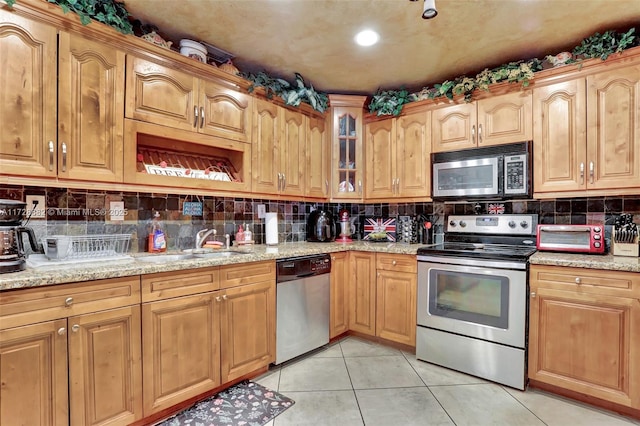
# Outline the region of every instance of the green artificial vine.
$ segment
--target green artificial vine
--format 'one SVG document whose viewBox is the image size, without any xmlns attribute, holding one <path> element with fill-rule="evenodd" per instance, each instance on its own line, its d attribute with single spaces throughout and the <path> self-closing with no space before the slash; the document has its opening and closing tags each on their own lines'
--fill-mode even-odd
<svg viewBox="0 0 640 426">
<path fill-rule="evenodd" d="M 328 96 L 324 93 L 316 91 L 312 84 L 307 87 L 303 77 L 300 73 L 295 73 L 295 83 L 291 84 L 286 80 L 269 76 L 269 75 L 262 71 L 256 74 L 250 73 L 239 73 L 242 77 L 252 82 L 248 89 L 251 94 L 257 86 L 265 89 L 267 98 L 271 99 L 274 95 L 280 97 L 286 105 L 294 106 L 298 106 L 303 102 L 309 104 L 315 111 L 324 112 L 328 107 Z"/>
<path fill-rule="evenodd" d="M 635 28 L 632 28 L 625 33 L 618 33 L 612 30 L 607 31 L 602 34 L 597 33 L 583 40 L 579 46 L 575 47 L 572 53 L 577 56 L 580 55 L 586 59 L 591 58 L 600 58 L 605 61 L 611 54 L 620 52 L 628 48 L 633 47 L 636 38 L 635 34 Z"/>
<path fill-rule="evenodd" d="M 88 25 L 92 19 L 108 25 L 114 28 L 124 34 L 132 34 L 133 30 L 132 26 L 128 19 L 130 16 L 123 3 L 115 0 L 46 0 L 50 3 L 56 4 L 60 6 L 65 14 L 72 11 L 79 15 L 82 25 Z M 16 0 L 4 0 L 6 4 L 11 7 L 15 4 Z"/>
<path fill-rule="evenodd" d="M 378 116 L 385 115 L 391 115 L 398 116 L 402 110 L 403 105 L 412 101 L 411 96 L 408 91 L 404 89 L 398 90 L 391 90 L 383 91 L 379 89 L 373 96 L 371 101 L 369 104 L 369 111 L 372 113 L 376 112 Z"/>
</svg>

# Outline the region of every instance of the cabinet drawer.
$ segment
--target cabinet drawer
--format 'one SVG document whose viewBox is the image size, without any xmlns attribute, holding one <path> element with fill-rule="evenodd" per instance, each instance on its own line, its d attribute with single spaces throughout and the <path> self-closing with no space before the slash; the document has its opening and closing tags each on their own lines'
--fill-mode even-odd
<svg viewBox="0 0 640 426">
<path fill-rule="evenodd" d="M 140 303 L 140 276 L 136 276 L 85 282 L 0 292 L 0 329 L 3 329 L 77 315 L 116 308 Z"/>
<path fill-rule="evenodd" d="M 604 294 L 636 298 L 640 297 L 640 274 L 632 272 L 617 271 L 551 266 L 532 265 L 530 270 L 531 278 L 531 284 L 540 287 L 586 292 L 584 293 Z"/>
<path fill-rule="evenodd" d="M 221 288 L 226 288 L 235 287 L 240 285 L 251 284 L 266 281 L 275 281 L 275 261 L 266 261 L 262 262 L 256 262 L 237 265 L 226 265 L 220 267 L 220 276 Z"/>
<path fill-rule="evenodd" d="M 219 272 L 219 267 L 213 267 L 211 268 L 204 268 L 187 271 L 175 271 L 142 276 L 142 301 L 147 302 L 213 291 L 220 289 Z"/>
<path fill-rule="evenodd" d="M 417 272 L 417 260 L 415 256 L 409 255 L 387 254 L 383 254 L 377 253 L 377 269 L 382 270 L 415 273 Z"/>
</svg>

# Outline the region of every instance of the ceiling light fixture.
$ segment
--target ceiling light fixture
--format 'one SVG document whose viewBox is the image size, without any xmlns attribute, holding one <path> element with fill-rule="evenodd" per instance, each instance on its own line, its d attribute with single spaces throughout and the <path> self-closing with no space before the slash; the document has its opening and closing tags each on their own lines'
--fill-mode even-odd
<svg viewBox="0 0 640 426">
<path fill-rule="evenodd" d="M 424 19 L 431 19 L 435 17 L 438 13 L 435 4 L 435 0 L 424 0 L 424 3 L 422 17 Z"/>
<path fill-rule="evenodd" d="M 372 30 L 363 30 L 356 34 L 355 39 L 354 37 L 356 43 L 361 46 L 371 46 L 375 44 L 379 41 L 379 34 Z"/>
</svg>

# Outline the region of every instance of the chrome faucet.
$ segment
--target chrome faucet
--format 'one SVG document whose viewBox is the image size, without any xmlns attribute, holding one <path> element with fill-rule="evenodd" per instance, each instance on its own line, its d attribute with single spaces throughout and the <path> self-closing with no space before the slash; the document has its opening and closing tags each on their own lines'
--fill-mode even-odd
<svg viewBox="0 0 640 426">
<path fill-rule="evenodd" d="M 226 248 L 228 251 L 230 248 L 230 236 L 229 234 L 225 234 L 225 238 Z"/>
<path fill-rule="evenodd" d="M 204 229 L 202 230 L 197 232 L 196 236 L 196 240 L 195 247 L 197 249 L 201 248 L 207 237 L 212 234 L 215 236 L 216 234 L 216 230 L 214 229 Z"/>
</svg>

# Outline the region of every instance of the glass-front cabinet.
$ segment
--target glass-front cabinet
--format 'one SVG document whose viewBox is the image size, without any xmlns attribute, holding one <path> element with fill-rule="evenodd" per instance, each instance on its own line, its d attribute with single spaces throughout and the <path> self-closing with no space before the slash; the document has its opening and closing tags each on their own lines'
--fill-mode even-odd
<svg viewBox="0 0 640 426">
<path fill-rule="evenodd" d="M 366 96 L 330 95 L 333 127 L 332 138 L 332 159 L 331 170 L 332 180 L 331 199 L 345 200 L 363 200 L 363 193 L 364 161 L 362 141 L 363 124 L 362 126 L 363 107 Z"/>
</svg>

